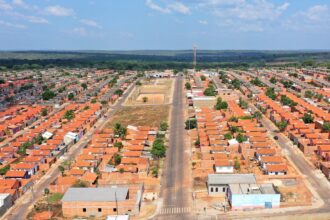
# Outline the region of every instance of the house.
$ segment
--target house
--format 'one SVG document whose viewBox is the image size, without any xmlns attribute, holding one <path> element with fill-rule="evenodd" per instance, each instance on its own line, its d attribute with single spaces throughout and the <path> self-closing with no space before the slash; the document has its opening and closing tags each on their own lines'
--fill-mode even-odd
<svg viewBox="0 0 330 220">
<path fill-rule="evenodd" d="M 109 215 L 116 215 L 129 214 L 131 215 L 138 214 L 140 209 L 143 189 L 143 186 L 139 185 L 138 187 L 134 186 L 122 186 L 119 185 L 110 187 L 88 188 L 69 188 L 65 194 L 62 200 L 62 210 L 64 217 L 68 218 L 72 218 L 76 216 L 83 217 L 88 217 L 92 216 L 97 217 L 105 217 Z"/>
<path fill-rule="evenodd" d="M 233 160 L 225 159 L 218 159 L 220 160 L 215 160 L 215 166 L 214 164 L 215 172 L 218 173 L 233 173 L 234 171 L 234 164 Z"/>
<path fill-rule="evenodd" d="M 274 156 L 276 154 L 276 150 L 272 148 L 260 148 L 262 149 L 257 149 L 255 153 L 255 156 L 258 161 L 261 161 L 262 157 L 265 156 Z"/>
<path fill-rule="evenodd" d="M 288 171 L 288 168 L 286 164 L 268 164 L 270 165 L 266 165 L 266 167 L 264 171 L 265 174 L 270 175 L 286 175 Z"/>
<path fill-rule="evenodd" d="M 249 184 L 256 183 L 256 179 L 254 174 L 208 174 L 207 187 L 208 185 L 208 194 L 211 195 L 226 195 L 228 190 L 229 184 L 238 183 L 242 183 Z"/>
<path fill-rule="evenodd" d="M 266 166 L 272 164 L 279 164 L 283 163 L 283 161 L 282 157 L 278 156 L 264 156 L 263 158 L 262 156 L 260 163 L 263 169 L 266 169 Z"/>
<path fill-rule="evenodd" d="M 28 172 L 29 171 L 19 171 L 9 170 L 5 175 L 5 179 L 26 179 L 30 178 L 30 176 Z"/>
<path fill-rule="evenodd" d="M 31 176 L 35 174 L 38 170 L 38 165 L 32 163 L 28 163 L 22 162 L 21 163 L 13 164 L 11 164 L 11 170 L 23 171 L 27 171 L 29 176 Z"/>
</svg>

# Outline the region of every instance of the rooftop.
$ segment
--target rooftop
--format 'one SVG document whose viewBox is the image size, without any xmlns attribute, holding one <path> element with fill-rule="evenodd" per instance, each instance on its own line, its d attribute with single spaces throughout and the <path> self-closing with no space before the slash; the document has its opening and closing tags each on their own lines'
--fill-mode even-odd
<svg viewBox="0 0 330 220">
<path fill-rule="evenodd" d="M 256 179 L 254 174 L 209 174 L 208 177 L 208 184 L 249 184 L 254 184 L 256 183 Z"/>
<path fill-rule="evenodd" d="M 62 200 L 62 202 L 72 202 L 76 201 L 85 202 L 109 202 L 122 201 L 126 200 L 128 193 L 128 187 L 102 187 L 98 188 L 69 188 L 67 192 L 65 194 Z"/>
</svg>

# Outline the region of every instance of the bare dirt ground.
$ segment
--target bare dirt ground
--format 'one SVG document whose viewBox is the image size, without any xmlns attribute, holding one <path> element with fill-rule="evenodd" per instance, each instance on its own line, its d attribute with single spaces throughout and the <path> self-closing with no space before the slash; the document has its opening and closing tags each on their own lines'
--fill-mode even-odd
<svg viewBox="0 0 330 220">
<path fill-rule="evenodd" d="M 170 78 L 164 78 L 160 79 L 144 79 L 141 83 L 143 84 L 139 86 L 136 86 L 135 88 L 131 93 L 126 100 L 124 104 L 124 106 L 157 105 L 170 104 L 172 100 L 172 98 L 173 84 L 174 80 Z"/>
<path fill-rule="evenodd" d="M 124 126 L 130 125 L 145 126 L 158 127 L 162 121 L 167 121 L 168 119 L 169 112 L 170 106 L 168 105 L 155 106 L 157 105 L 153 106 L 144 106 L 128 107 L 124 107 L 115 114 L 112 118 L 109 123 L 109 126 L 112 127 L 116 123 L 120 123 Z"/>
</svg>

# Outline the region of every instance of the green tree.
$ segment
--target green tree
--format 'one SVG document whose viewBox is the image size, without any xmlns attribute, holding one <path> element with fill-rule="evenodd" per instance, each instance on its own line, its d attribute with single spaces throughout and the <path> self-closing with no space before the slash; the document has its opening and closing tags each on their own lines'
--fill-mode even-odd
<svg viewBox="0 0 330 220">
<path fill-rule="evenodd" d="M 292 101 L 292 100 L 285 95 L 281 95 L 281 99 L 280 100 L 283 105 L 286 105 L 292 107 L 297 105 L 297 103 Z"/>
<path fill-rule="evenodd" d="M 4 175 L 10 170 L 10 166 L 8 165 L 5 166 L 1 168 L 0 169 L 0 175 Z"/>
<path fill-rule="evenodd" d="M 148 100 L 148 97 L 143 97 L 143 101 L 145 104 Z"/>
<path fill-rule="evenodd" d="M 75 96 L 74 93 L 70 92 L 68 95 L 68 99 L 71 100 L 73 100 Z"/>
<path fill-rule="evenodd" d="M 223 102 L 220 96 L 217 100 L 217 104 L 216 102 L 215 108 L 216 110 L 227 109 L 228 107 L 228 103 L 224 101 Z"/>
<path fill-rule="evenodd" d="M 19 148 L 17 152 L 18 154 L 22 155 L 26 155 L 26 149 L 32 146 L 34 144 L 31 142 L 26 142 L 22 144 Z"/>
<path fill-rule="evenodd" d="M 314 94 L 312 91 L 308 90 L 307 91 L 306 90 L 304 96 L 307 98 L 311 98 L 309 99 L 313 98 Z"/>
<path fill-rule="evenodd" d="M 123 146 L 122 142 L 116 142 L 115 144 L 114 142 L 114 147 L 118 148 L 118 151 L 122 151 L 120 150 L 124 147 Z"/>
<path fill-rule="evenodd" d="M 47 195 L 50 193 L 50 190 L 47 188 L 44 189 L 44 194 Z"/>
<path fill-rule="evenodd" d="M 247 109 L 248 107 L 248 103 L 240 97 L 239 100 L 239 106 L 243 109 Z"/>
<path fill-rule="evenodd" d="M 236 139 L 239 143 L 243 143 L 243 142 L 247 141 L 247 137 L 243 135 L 240 133 L 239 133 L 236 138 Z"/>
<path fill-rule="evenodd" d="M 230 117 L 228 121 L 231 122 L 238 122 L 238 118 L 234 116 L 231 117 L 231 119 Z"/>
<path fill-rule="evenodd" d="M 116 166 L 120 164 L 122 159 L 122 158 L 119 154 L 115 154 L 114 157 L 114 161 Z"/>
<path fill-rule="evenodd" d="M 152 148 L 151 153 L 153 156 L 153 157 L 158 158 L 165 157 L 166 153 L 166 148 L 164 144 L 164 141 L 161 139 L 156 139 L 153 144 Z"/>
<path fill-rule="evenodd" d="M 62 165 L 61 165 L 59 166 L 58 167 L 58 168 L 61 173 L 63 177 L 65 169 Z"/>
<path fill-rule="evenodd" d="M 242 131 L 238 128 L 239 127 L 234 126 L 232 126 L 231 125 L 230 130 L 232 133 L 238 133 Z"/>
<path fill-rule="evenodd" d="M 207 96 L 215 96 L 216 95 L 216 91 L 213 85 L 211 83 L 204 91 L 204 95 Z"/>
<path fill-rule="evenodd" d="M 152 169 L 152 176 L 156 178 L 158 177 L 158 167 L 156 166 L 155 165 Z"/>
<path fill-rule="evenodd" d="M 71 120 L 74 118 L 75 118 L 75 114 L 73 110 L 69 110 L 67 111 L 66 111 L 63 117 L 64 119 Z"/>
<path fill-rule="evenodd" d="M 305 124 L 309 124 L 314 122 L 314 117 L 309 113 L 305 113 L 302 119 L 303 120 Z"/>
<path fill-rule="evenodd" d="M 191 84 L 188 82 L 185 83 L 185 88 L 188 90 L 192 89 L 191 88 Z"/>
<path fill-rule="evenodd" d="M 233 79 L 231 83 L 232 85 L 235 89 L 239 89 L 241 85 L 241 81 L 237 79 L 234 79 L 234 81 Z"/>
<path fill-rule="evenodd" d="M 276 84 L 277 82 L 276 78 L 275 77 L 271 77 L 270 81 L 272 84 Z"/>
<path fill-rule="evenodd" d="M 225 139 L 227 140 L 231 140 L 232 138 L 232 137 L 231 133 L 226 133 L 224 136 Z"/>
<path fill-rule="evenodd" d="M 84 90 L 86 90 L 88 86 L 87 85 L 86 83 L 82 83 L 81 85 Z"/>
<path fill-rule="evenodd" d="M 276 125 L 280 130 L 280 131 L 284 131 L 286 128 L 288 124 L 286 121 L 279 121 L 281 122 L 277 122 Z"/>
<path fill-rule="evenodd" d="M 43 101 L 44 100 L 49 100 L 55 97 L 56 96 L 54 92 L 48 89 L 46 89 L 42 94 Z"/>
<path fill-rule="evenodd" d="M 200 78 L 203 82 L 204 81 L 206 80 L 206 77 L 203 75 L 201 75 Z"/>
<path fill-rule="evenodd" d="M 323 99 L 324 96 L 321 94 L 316 94 L 315 97 L 319 102 Z"/>
<path fill-rule="evenodd" d="M 261 80 L 257 77 L 255 78 L 254 79 L 250 81 L 253 85 L 261 87 L 265 86 L 264 85 Z"/>
<path fill-rule="evenodd" d="M 274 88 L 267 88 L 265 95 L 270 98 L 270 99 L 275 100 L 277 95 L 276 94 L 274 90 Z"/>
<path fill-rule="evenodd" d="M 47 116 L 48 114 L 48 109 L 46 108 L 42 108 L 41 111 L 41 115 L 43 116 Z"/>
<path fill-rule="evenodd" d="M 5 80 L 2 78 L 0 78 L 0 84 L 5 84 Z"/>
<path fill-rule="evenodd" d="M 166 121 L 162 121 L 160 124 L 160 130 L 163 131 L 167 131 L 169 126 L 168 127 L 168 123 Z"/>
<path fill-rule="evenodd" d="M 262 113 L 259 111 L 257 111 L 253 113 L 253 117 L 259 120 L 262 118 Z"/>
<path fill-rule="evenodd" d="M 195 119 L 187 119 L 185 123 L 185 129 L 189 129 L 187 130 L 191 129 L 195 129 L 197 126 L 197 120 Z"/>
<path fill-rule="evenodd" d="M 114 126 L 114 131 L 115 135 L 122 138 L 126 136 L 127 131 L 128 130 L 119 123 L 116 123 Z"/>
<path fill-rule="evenodd" d="M 323 131 L 330 132 L 330 122 L 324 122 L 323 126 L 322 127 Z"/>
<path fill-rule="evenodd" d="M 123 94 L 123 90 L 119 89 L 118 89 L 113 93 L 119 96 L 122 96 Z"/>
</svg>

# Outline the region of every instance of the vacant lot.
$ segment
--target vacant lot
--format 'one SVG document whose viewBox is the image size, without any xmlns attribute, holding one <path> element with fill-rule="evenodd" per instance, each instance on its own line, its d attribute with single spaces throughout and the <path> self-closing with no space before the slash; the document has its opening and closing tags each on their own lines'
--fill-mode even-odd
<svg viewBox="0 0 330 220">
<path fill-rule="evenodd" d="M 141 82 L 143 84 L 140 86 L 136 86 L 129 96 L 126 100 L 125 105 L 128 106 L 152 105 L 157 105 L 168 104 L 171 102 L 173 79 L 166 79 L 162 78 L 164 79 L 146 79 Z"/>
<path fill-rule="evenodd" d="M 128 107 L 124 107 L 115 114 L 112 118 L 109 123 L 110 128 L 111 127 L 116 123 L 120 123 L 124 126 L 131 125 L 143 126 L 147 126 L 158 127 L 162 121 L 167 121 L 168 119 L 170 105 L 162 105 L 160 106 L 144 106 Z"/>
</svg>

